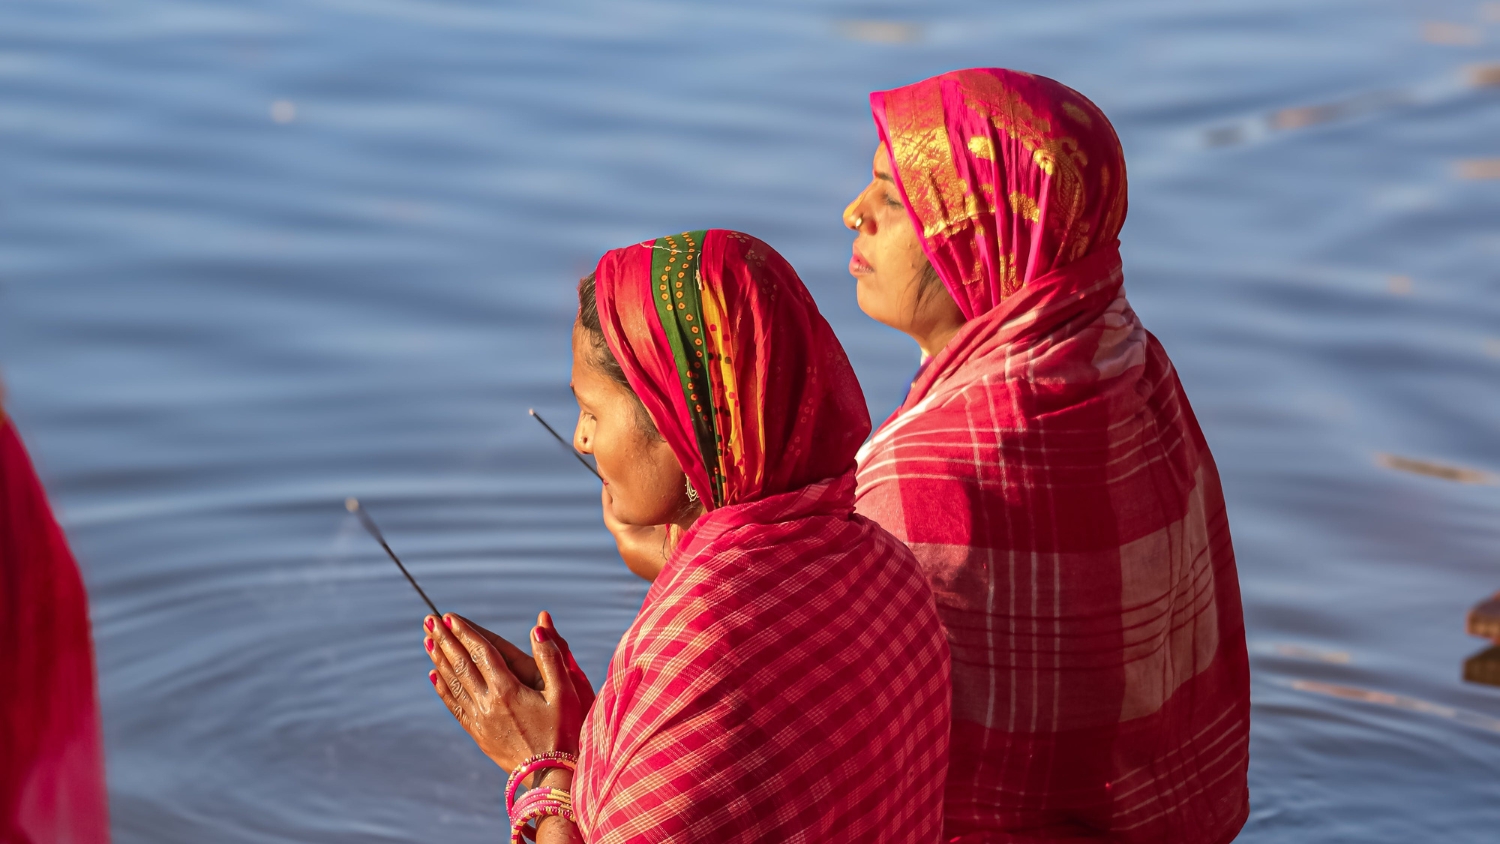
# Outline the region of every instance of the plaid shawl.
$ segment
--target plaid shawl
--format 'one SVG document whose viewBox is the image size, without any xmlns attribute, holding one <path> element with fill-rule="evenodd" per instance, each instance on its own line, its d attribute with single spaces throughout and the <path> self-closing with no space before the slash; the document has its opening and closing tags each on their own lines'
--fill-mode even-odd
<svg viewBox="0 0 1500 844">
<path fill-rule="evenodd" d="M 87 600 L 78 570 L 15 428 L 0 409 L 0 679 L 0 842 L 66 842 L 70 844 L 101 844 L 109 839 L 102 745 Z"/>
<path fill-rule="evenodd" d="M 857 508 L 910 545 L 934 589 L 953 657 L 953 738 L 945 808 L 945 840 L 968 842 L 1091 840 L 1217 844 L 1234 838 L 1247 816 L 1249 680 L 1237 576 L 1220 484 L 1211 455 L 1166 352 L 1138 321 L 1124 295 L 1117 236 L 1126 209 L 1123 161 L 1108 121 L 1092 103 L 1053 81 L 1008 71 L 971 69 L 872 97 L 877 123 L 891 150 L 896 180 L 933 264 L 970 321 L 918 375 L 905 402 L 861 451 Z"/>
<path fill-rule="evenodd" d="M 861 393 L 841 348 L 790 266 L 765 244 L 735 232 L 692 232 L 611 252 L 595 270 L 598 305 L 608 344 L 708 507 L 649 589 L 640 613 L 623 638 L 584 726 L 574 801 L 589 842 L 935 842 L 939 836 L 949 725 L 948 661 L 930 592 L 908 549 L 873 523 L 853 513 L 854 453 L 869 427 Z"/>
</svg>

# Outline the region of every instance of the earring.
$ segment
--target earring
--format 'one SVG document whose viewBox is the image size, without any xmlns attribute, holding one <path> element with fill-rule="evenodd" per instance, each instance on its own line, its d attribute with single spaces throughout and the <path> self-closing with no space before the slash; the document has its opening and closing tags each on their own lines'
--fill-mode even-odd
<svg viewBox="0 0 1500 844">
<path fill-rule="evenodd" d="M 685 475 L 685 487 L 689 503 L 694 504 L 698 503 L 699 499 L 698 494 L 691 484 L 690 480 Z"/>
</svg>

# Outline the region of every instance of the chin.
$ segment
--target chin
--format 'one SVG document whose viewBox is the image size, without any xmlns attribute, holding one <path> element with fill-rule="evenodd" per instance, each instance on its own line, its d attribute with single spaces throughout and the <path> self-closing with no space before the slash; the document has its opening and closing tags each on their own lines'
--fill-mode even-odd
<svg viewBox="0 0 1500 844">
<path fill-rule="evenodd" d="M 876 306 L 878 298 L 870 288 L 871 284 L 868 276 L 856 276 L 856 295 L 857 303 L 862 312 L 873 319 L 879 320 L 879 310 Z"/>
<path fill-rule="evenodd" d="M 643 512 L 637 507 L 622 507 L 617 499 L 613 511 L 613 515 L 616 521 L 628 526 L 638 528 L 651 527 L 665 523 L 669 520 L 671 515 L 670 511 L 664 511 L 660 514 L 651 512 Z"/>
<path fill-rule="evenodd" d="M 857 303 L 862 312 L 871 319 L 894 328 L 902 329 L 903 324 L 892 318 L 886 303 L 880 296 L 870 289 L 872 285 L 868 280 L 868 276 L 858 277 L 856 293 Z"/>
</svg>

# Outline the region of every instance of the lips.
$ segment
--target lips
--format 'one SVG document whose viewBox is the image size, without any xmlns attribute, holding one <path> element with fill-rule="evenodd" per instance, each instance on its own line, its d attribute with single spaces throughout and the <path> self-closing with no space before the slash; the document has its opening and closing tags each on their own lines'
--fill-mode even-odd
<svg viewBox="0 0 1500 844">
<path fill-rule="evenodd" d="M 852 255 L 849 264 L 849 272 L 854 275 L 858 275 L 870 272 L 874 269 L 861 255 L 856 248 L 852 251 Z"/>
</svg>

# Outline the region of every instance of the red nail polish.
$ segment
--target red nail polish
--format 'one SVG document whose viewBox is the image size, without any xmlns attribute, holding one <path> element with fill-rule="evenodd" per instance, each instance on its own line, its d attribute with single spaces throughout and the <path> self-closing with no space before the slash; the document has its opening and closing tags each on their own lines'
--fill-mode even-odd
<svg viewBox="0 0 1500 844">
<path fill-rule="evenodd" d="M 548 633 L 545 627 L 537 626 L 534 630 L 534 636 L 537 642 L 544 642 L 548 641 Z"/>
<path fill-rule="evenodd" d="M 436 687 L 438 683 L 438 679 L 437 674 L 434 670 L 429 673 L 429 678 L 433 685 Z"/>
<path fill-rule="evenodd" d="M 434 623 L 431 617 L 425 620 L 425 628 L 430 632 L 434 630 Z"/>
<path fill-rule="evenodd" d="M 453 626 L 453 622 L 451 618 L 445 618 L 444 621 L 446 627 L 451 630 Z"/>
<path fill-rule="evenodd" d="M 426 648 L 429 653 L 433 652 L 435 644 L 431 639 L 427 639 L 425 643 Z"/>
</svg>

